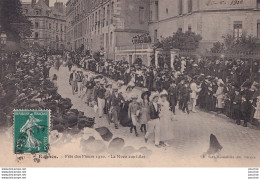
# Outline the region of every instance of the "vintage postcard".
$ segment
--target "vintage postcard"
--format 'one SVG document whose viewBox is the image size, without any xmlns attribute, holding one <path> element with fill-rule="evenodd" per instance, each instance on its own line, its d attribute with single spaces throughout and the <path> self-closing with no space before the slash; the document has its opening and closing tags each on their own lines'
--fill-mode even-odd
<svg viewBox="0 0 260 179">
<path fill-rule="evenodd" d="M 260 0 L 255 0 L 0 0 L 0 126 L 0 167 L 260 167 Z"/>
</svg>

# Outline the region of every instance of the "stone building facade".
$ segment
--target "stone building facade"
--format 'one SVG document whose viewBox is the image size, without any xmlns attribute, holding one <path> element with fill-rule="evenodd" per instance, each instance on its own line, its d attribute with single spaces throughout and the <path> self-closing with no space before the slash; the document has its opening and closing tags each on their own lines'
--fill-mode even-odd
<svg viewBox="0 0 260 179">
<path fill-rule="evenodd" d="M 131 63 L 137 58 L 143 59 L 144 64 L 149 65 L 151 60 L 151 56 L 156 56 L 156 52 L 152 49 L 155 42 L 171 35 L 178 30 L 182 30 L 184 32 L 189 30 L 202 36 L 200 50 L 210 49 L 215 41 L 222 41 L 225 34 L 233 34 L 237 39 L 244 33 L 260 38 L 260 0 L 68 0 L 66 12 L 67 22 L 67 49 L 74 50 L 78 48 L 83 44 L 85 49 L 89 49 L 92 53 L 101 50 L 107 58 L 118 60 L 125 60 Z M 132 40 L 134 36 L 144 34 L 149 33 L 152 43 L 133 44 Z"/>
<path fill-rule="evenodd" d="M 23 3 L 22 6 L 24 14 L 30 19 L 33 25 L 33 32 L 31 37 L 26 39 L 31 45 L 33 45 L 37 44 L 41 47 L 46 48 L 57 50 L 63 50 L 65 47 L 65 40 L 66 38 L 65 33 L 66 29 L 65 10 L 64 4 L 60 2 L 56 2 L 53 7 L 49 7 L 49 0 L 38 0 L 36 3 L 36 0 L 32 0 L 32 2 L 30 3 Z"/>
<path fill-rule="evenodd" d="M 202 48 L 210 48 L 214 42 L 221 41 L 223 40 L 223 36 L 227 34 L 232 34 L 236 37 L 239 38 L 242 34 L 244 32 L 250 35 L 260 38 L 260 0 L 150 0 L 150 16 L 149 31 L 154 42 L 163 38 L 171 35 L 179 29 L 184 32 L 190 30 L 202 36 Z"/>
</svg>

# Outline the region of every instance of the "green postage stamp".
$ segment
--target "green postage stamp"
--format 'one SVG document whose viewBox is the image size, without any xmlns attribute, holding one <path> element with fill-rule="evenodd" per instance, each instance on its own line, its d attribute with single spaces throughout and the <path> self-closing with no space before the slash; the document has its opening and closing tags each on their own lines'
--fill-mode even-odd
<svg viewBox="0 0 260 179">
<path fill-rule="evenodd" d="M 50 115 L 50 111 L 48 110 L 14 110 L 14 152 L 15 154 L 38 153 L 48 153 L 49 149 L 49 137 Z"/>
</svg>

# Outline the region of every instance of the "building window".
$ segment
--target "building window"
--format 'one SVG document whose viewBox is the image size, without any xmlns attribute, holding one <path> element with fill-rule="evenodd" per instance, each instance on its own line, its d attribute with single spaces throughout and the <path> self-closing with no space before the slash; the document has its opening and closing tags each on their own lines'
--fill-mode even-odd
<svg viewBox="0 0 260 179">
<path fill-rule="evenodd" d="M 63 32 L 63 28 L 62 24 L 60 25 L 61 31 L 62 32 Z"/>
<path fill-rule="evenodd" d="M 182 28 L 178 28 L 178 31 L 181 32 L 182 32 Z"/>
<path fill-rule="evenodd" d="M 36 10 L 35 13 L 37 15 L 39 15 L 40 14 L 38 10 Z"/>
<path fill-rule="evenodd" d="M 257 0 L 257 8 L 260 9 L 260 0 Z"/>
<path fill-rule="evenodd" d="M 152 9 L 150 12 L 150 21 L 152 21 L 153 13 Z"/>
<path fill-rule="evenodd" d="M 243 31 L 242 26 L 242 21 L 236 21 L 238 22 L 234 22 L 234 27 L 233 32 L 234 38 L 239 39 L 242 35 L 242 29 Z"/>
<path fill-rule="evenodd" d="M 113 24 L 114 10 L 114 2 L 112 2 L 111 9 L 111 24 Z"/>
<path fill-rule="evenodd" d="M 102 27 L 106 26 L 105 25 L 105 16 L 106 10 L 104 6 L 103 10 L 103 14 Z"/>
<path fill-rule="evenodd" d="M 35 38 L 38 39 L 39 37 L 39 36 L 38 32 L 35 32 Z"/>
<path fill-rule="evenodd" d="M 166 14 L 168 14 L 168 8 L 166 8 Z"/>
<path fill-rule="evenodd" d="M 260 23 L 257 23 L 257 38 L 260 39 Z"/>
<path fill-rule="evenodd" d="M 49 29 L 51 29 L 51 23 L 49 23 Z"/>
<path fill-rule="evenodd" d="M 154 31 L 154 42 L 157 42 L 158 40 L 158 32 L 156 28 Z"/>
<path fill-rule="evenodd" d="M 35 28 L 39 28 L 39 23 L 37 22 L 35 22 Z"/>
<path fill-rule="evenodd" d="M 183 13 L 183 5 L 182 0 L 179 0 L 179 15 L 182 15 Z"/>
<path fill-rule="evenodd" d="M 145 20 L 145 16 L 144 7 L 139 7 L 139 20 L 140 24 L 144 24 Z"/>
<path fill-rule="evenodd" d="M 188 13 L 191 13 L 192 11 L 192 0 L 188 0 Z"/>
</svg>

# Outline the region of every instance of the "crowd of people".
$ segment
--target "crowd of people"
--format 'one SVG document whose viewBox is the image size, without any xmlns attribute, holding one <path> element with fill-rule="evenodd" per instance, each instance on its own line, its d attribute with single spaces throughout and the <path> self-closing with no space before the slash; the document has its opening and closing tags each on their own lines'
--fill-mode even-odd
<svg viewBox="0 0 260 179">
<path fill-rule="evenodd" d="M 59 59 L 62 63 L 61 56 L 47 56 L 39 52 L 35 53 L 30 51 L 24 51 L 26 52 L 17 53 L 15 63 L 15 65 L 11 68 L 16 70 L 9 70 L 5 67 L 4 70 L 5 76 L 0 81 L 0 127 L 9 127 L 13 125 L 13 109 L 40 109 L 47 109 L 51 110 L 52 118 L 52 130 L 56 130 L 59 132 L 63 132 L 67 129 L 77 126 L 81 129 L 85 127 L 93 127 L 95 119 L 84 115 L 84 112 L 79 111 L 76 109 L 72 109 L 72 104 L 70 98 L 62 98 L 58 91 L 57 78 L 59 77 L 55 74 L 50 77 L 50 71 L 51 67 L 58 68 L 57 62 Z"/>
<path fill-rule="evenodd" d="M 112 122 L 117 130 L 120 126 L 129 127 L 129 131 L 139 137 L 139 132 L 144 133 L 146 143 L 151 133 L 155 133 L 155 144 L 157 147 L 168 146 L 167 141 L 173 138 L 173 130 L 170 128 L 175 120 L 176 106 L 181 111 L 188 114 L 191 112 L 196 113 L 197 109 L 221 113 L 235 120 L 238 125 L 242 123 L 245 128 L 248 122 L 258 124 L 260 117 L 260 103 L 259 64 L 257 61 L 243 60 L 238 59 L 234 60 L 215 60 L 208 58 L 202 58 L 176 57 L 173 64 L 174 68 L 171 69 L 166 66 L 162 67 L 146 66 L 139 64 L 130 65 L 129 63 L 124 61 L 96 60 L 85 57 L 68 55 L 64 56 L 55 56 L 37 55 L 29 53 L 25 53 L 20 55 L 19 59 L 16 63 L 16 68 L 15 73 L 11 73 L 5 76 L 0 85 L 1 109 L 2 118 L 11 121 L 11 117 L 12 109 L 23 106 L 25 108 L 46 108 L 51 109 L 54 117 L 54 128 L 61 132 L 67 127 L 78 123 L 79 117 L 83 118 L 93 125 L 93 119 L 90 119 L 80 112 L 74 109 L 70 109 L 72 105 L 69 99 L 63 99 L 57 92 L 58 85 L 57 84 L 58 77 L 55 73 L 51 78 L 48 74 L 52 65 L 57 70 L 63 65 L 67 66 L 71 72 L 68 82 L 71 86 L 73 95 L 77 95 L 80 98 L 84 99 L 86 105 L 93 107 L 99 118 L 106 117 L 111 124 Z M 74 64 L 82 69 L 74 68 Z"/>
</svg>

